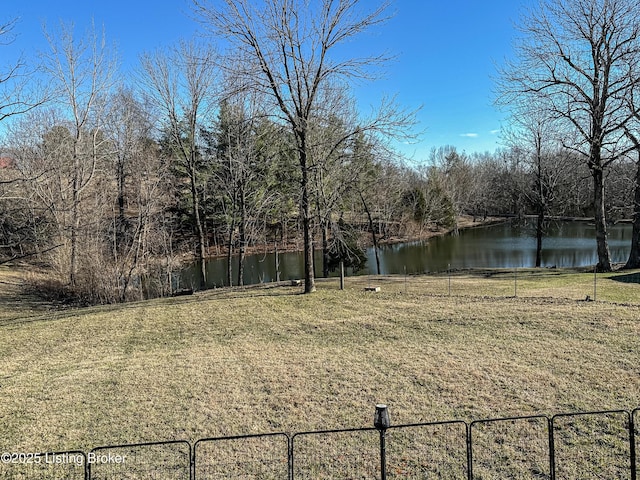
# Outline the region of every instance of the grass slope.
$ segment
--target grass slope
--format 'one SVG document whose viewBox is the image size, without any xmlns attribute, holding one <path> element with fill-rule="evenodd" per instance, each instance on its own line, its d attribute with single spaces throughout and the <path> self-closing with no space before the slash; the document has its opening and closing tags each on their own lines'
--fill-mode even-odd
<svg viewBox="0 0 640 480">
<path fill-rule="evenodd" d="M 574 273 L 536 280 L 536 273 L 520 273 L 517 298 L 513 298 L 512 274 L 454 277 L 451 297 L 447 278 L 395 277 L 374 279 L 383 291 L 373 294 L 362 291 L 370 278 L 350 279 L 347 290 L 339 292 L 336 281 L 319 282 L 319 292 L 305 296 L 293 287 L 206 292 L 192 296 L 133 304 L 43 313 L 26 300 L 23 311 L 19 300 L 0 309 L 0 451 L 57 451 L 111 444 L 257 433 L 371 426 L 375 402 L 389 404 L 393 424 L 600 409 L 632 409 L 640 405 L 640 305 L 577 301 L 593 291 L 592 275 Z M 639 285 L 602 278 L 599 295 L 628 303 L 637 296 Z M 570 292 L 566 298 L 549 298 L 553 282 Z M 504 296 L 485 297 L 485 290 Z"/>
</svg>

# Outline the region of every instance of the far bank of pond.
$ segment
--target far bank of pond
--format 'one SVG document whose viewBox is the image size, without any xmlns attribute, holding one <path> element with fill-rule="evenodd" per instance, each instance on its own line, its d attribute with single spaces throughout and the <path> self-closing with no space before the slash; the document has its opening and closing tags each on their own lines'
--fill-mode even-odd
<svg viewBox="0 0 640 480">
<path fill-rule="evenodd" d="M 535 225 L 533 219 L 522 222 L 508 221 L 502 223 L 466 229 L 455 235 L 438 236 L 425 240 L 379 246 L 380 274 L 414 274 L 445 271 L 451 269 L 502 268 L 525 268 L 535 266 Z M 595 228 L 591 223 L 584 221 L 554 221 L 549 223 L 543 243 L 542 267 L 579 267 L 597 264 Z M 304 261 L 302 251 L 289 253 L 248 255 L 245 260 L 244 285 L 302 278 Z M 609 246 L 613 263 L 624 263 L 629 255 L 632 228 L 630 224 L 622 223 L 609 227 Z M 226 286 L 227 258 L 216 258 L 208 261 L 207 266 L 208 288 Z M 179 287 L 198 287 L 193 284 L 197 276 L 193 265 L 182 271 Z M 369 247 L 367 268 L 352 274 L 365 275 L 377 273 L 374 250 Z M 316 251 L 316 274 L 320 276 L 322 269 L 322 252 Z M 237 279 L 237 257 L 234 257 L 234 279 Z"/>
</svg>

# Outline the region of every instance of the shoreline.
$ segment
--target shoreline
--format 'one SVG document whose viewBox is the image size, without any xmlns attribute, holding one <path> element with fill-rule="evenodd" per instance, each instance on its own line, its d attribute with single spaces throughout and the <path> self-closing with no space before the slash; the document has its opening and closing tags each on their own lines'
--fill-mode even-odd
<svg viewBox="0 0 640 480">
<path fill-rule="evenodd" d="M 466 230 L 500 224 L 518 218 L 516 215 L 498 215 L 483 217 L 474 217 L 470 215 L 461 215 L 458 219 L 457 227 L 450 228 L 438 227 L 434 225 L 424 227 L 419 231 L 415 231 L 410 234 L 399 236 L 393 236 L 385 238 L 377 238 L 378 247 L 407 243 L 422 242 L 438 237 L 442 237 Z M 260 254 L 287 253 L 303 252 L 304 248 L 301 239 L 290 239 L 285 243 L 277 242 L 277 246 L 273 244 L 259 244 L 245 247 L 245 256 Z M 594 222 L 593 217 L 556 216 L 546 216 L 545 221 L 586 222 Z M 204 260 L 209 260 L 225 258 L 228 254 L 226 246 L 209 247 L 210 252 Z M 362 231 L 360 237 L 363 248 L 372 248 L 373 244 L 370 231 Z M 180 261 L 184 264 L 197 261 L 194 254 L 184 252 Z M 632 223 L 632 219 L 621 219 L 612 224 Z M 314 239 L 314 250 L 320 250 L 320 239 Z M 525 219 L 536 219 L 538 215 L 529 214 L 519 217 Z M 238 249 L 234 249 L 231 257 L 236 258 L 239 254 Z"/>
<path fill-rule="evenodd" d="M 415 234 L 402 236 L 395 236 L 377 239 L 378 246 L 382 246 L 395 245 L 400 243 L 404 243 L 424 241 L 434 238 L 454 234 L 457 228 L 445 228 L 432 226 L 428 226 Z M 245 255 L 265 254 L 280 253 L 286 253 L 303 252 L 302 240 L 290 240 L 284 245 L 278 241 L 277 248 L 272 244 L 259 244 L 245 247 Z M 488 216 L 484 219 L 480 220 L 474 220 L 472 216 L 464 215 L 458 218 L 457 232 L 469 229 L 498 224 L 509 220 L 513 217 L 501 216 Z M 206 258 L 206 260 L 218 259 L 227 257 L 228 253 L 226 246 L 218 246 L 219 253 L 210 253 Z M 361 235 L 362 243 L 365 248 L 373 247 L 370 231 L 363 231 Z M 195 256 L 190 253 L 184 253 L 182 261 L 185 262 L 196 261 Z M 240 254 L 236 248 L 231 256 L 236 257 Z M 320 245 L 320 241 L 314 241 L 314 246 Z M 320 250 L 318 247 L 313 250 Z M 210 250 L 215 249 L 213 246 Z"/>
<path fill-rule="evenodd" d="M 424 241 L 437 237 L 441 237 L 449 235 L 455 234 L 456 230 L 459 233 L 465 230 L 481 227 L 499 224 L 508 221 L 511 217 L 488 216 L 482 220 L 476 220 L 471 216 L 465 215 L 458 218 L 458 227 L 448 228 L 441 228 L 427 227 L 424 232 L 417 235 L 412 235 L 401 237 L 394 237 L 377 242 L 380 245 L 394 245 L 400 243 L 406 243 Z M 371 243 L 367 243 L 368 248 L 374 245 Z M 370 231 L 366 233 L 370 238 Z"/>
</svg>

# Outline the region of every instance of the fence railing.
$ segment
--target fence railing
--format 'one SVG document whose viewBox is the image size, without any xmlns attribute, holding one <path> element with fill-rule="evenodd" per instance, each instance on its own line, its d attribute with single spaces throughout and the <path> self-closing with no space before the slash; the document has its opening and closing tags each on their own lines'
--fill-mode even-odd
<svg viewBox="0 0 640 480">
<path fill-rule="evenodd" d="M 347 286 L 351 285 L 364 286 L 372 283 L 381 286 L 382 290 L 401 291 L 439 296 L 503 298 L 508 297 L 531 298 L 552 298 L 582 301 L 601 301 L 637 305 L 640 301 L 637 290 L 640 283 L 640 271 L 620 271 L 601 273 L 594 269 L 534 268 L 487 268 L 424 272 L 409 275 L 351 276 L 346 279 Z"/>
<path fill-rule="evenodd" d="M 252 435 L 212 438 L 198 440 L 194 445 L 193 479 L 230 479 L 234 478 L 253 479 L 285 479 L 289 478 L 291 459 L 291 441 L 289 436 L 283 433 L 273 433 L 275 434 Z"/>
<path fill-rule="evenodd" d="M 80 451 L 34 454 L 3 454 L 0 464 L 0 479 L 72 480 L 151 479 L 175 480 L 234 479 L 291 480 L 296 479 L 421 479 L 425 478 L 460 479 L 512 478 L 527 479 L 638 479 L 638 410 L 615 410 L 477 420 L 472 422 L 452 421 L 304 432 L 292 434 L 276 433 L 200 439 L 192 445 L 186 441 L 171 441 L 97 447 L 87 453 Z"/>
<path fill-rule="evenodd" d="M 156 442 L 98 447 L 90 451 L 87 456 L 87 478 L 95 480 L 149 479 L 161 478 L 165 480 L 182 480 L 192 478 L 192 465 L 193 461 L 191 444 L 186 441 L 168 441 L 164 442 Z"/>
</svg>

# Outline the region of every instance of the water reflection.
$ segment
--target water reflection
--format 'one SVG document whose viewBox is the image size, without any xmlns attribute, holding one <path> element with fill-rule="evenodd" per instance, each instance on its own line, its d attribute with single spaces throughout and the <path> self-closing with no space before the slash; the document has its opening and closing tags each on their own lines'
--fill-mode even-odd
<svg viewBox="0 0 640 480">
<path fill-rule="evenodd" d="M 379 251 L 381 274 L 388 274 L 419 273 L 444 271 L 449 269 L 534 267 L 535 263 L 535 228 L 533 222 L 517 224 L 507 223 L 465 230 L 457 236 L 436 237 L 427 241 L 412 242 L 381 247 Z M 542 267 L 571 267 L 594 265 L 597 261 L 594 226 L 584 222 L 552 222 L 547 229 L 547 234 L 543 242 Z M 254 255 L 246 257 L 244 284 L 251 284 L 276 281 L 279 270 L 279 279 L 285 280 L 303 277 L 303 252 L 278 254 L 279 267 L 277 271 L 275 254 Z M 631 237 L 631 224 L 618 224 L 609 228 L 609 245 L 612 261 L 616 263 L 625 262 L 629 253 Z M 208 288 L 226 285 L 227 258 L 211 259 L 207 265 Z M 191 286 L 197 276 L 193 266 L 183 272 L 180 280 L 181 286 Z M 367 268 L 357 274 L 375 273 L 375 256 L 373 250 L 369 248 Z M 317 274 L 321 272 L 321 253 L 315 252 Z M 234 280 L 237 278 L 237 263 L 233 267 Z"/>
</svg>

